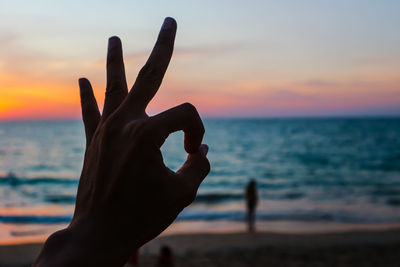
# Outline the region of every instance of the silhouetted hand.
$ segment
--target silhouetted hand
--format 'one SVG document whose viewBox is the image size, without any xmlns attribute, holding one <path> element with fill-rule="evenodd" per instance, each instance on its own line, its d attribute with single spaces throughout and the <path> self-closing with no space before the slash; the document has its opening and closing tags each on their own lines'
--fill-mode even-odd
<svg viewBox="0 0 400 267">
<path fill-rule="evenodd" d="M 102 116 L 100 115 L 90 83 L 87 79 L 80 79 L 82 111 L 87 143 L 83 168 L 78 189 L 75 211 L 71 224 L 65 229 L 55 233 L 46 241 L 44 248 L 36 263 L 37 266 L 122 266 L 133 251 L 158 235 L 169 226 L 181 211 L 194 200 L 198 187 L 209 171 L 210 167 L 206 156 L 208 147 L 201 144 L 204 132 L 204 128 L 199 115 L 193 105 L 186 103 L 151 117 L 146 114 L 145 109 L 159 88 L 173 52 L 173 47 L 176 30 L 176 22 L 171 18 L 166 18 L 154 48 L 147 62 L 140 72 L 133 87 L 128 93 L 122 54 L 121 42 L 117 36 L 109 39 L 107 62 L 107 82 L 106 97 Z M 185 149 L 189 154 L 187 160 L 176 173 L 164 165 L 160 148 L 169 134 L 182 129 L 185 133 L 184 144 Z"/>
</svg>

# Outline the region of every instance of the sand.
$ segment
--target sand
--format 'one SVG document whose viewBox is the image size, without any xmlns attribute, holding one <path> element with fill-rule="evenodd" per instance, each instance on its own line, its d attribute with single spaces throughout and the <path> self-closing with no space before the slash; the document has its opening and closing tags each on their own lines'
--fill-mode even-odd
<svg viewBox="0 0 400 267">
<path fill-rule="evenodd" d="M 351 231 L 339 233 L 315 234 L 291 234 L 259 233 L 189 234 L 162 236 L 150 242 L 141 248 L 140 266 L 154 266 L 156 255 L 161 245 L 169 245 L 173 250 L 176 266 L 300 266 L 400 266 L 400 229 L 393 230 L 367 231 Z M 33 262 L 41 247 L 40 243 L 34 244 L 10 245 L 0 246 L 0 266 L 28 266 Z"/>
</svg>

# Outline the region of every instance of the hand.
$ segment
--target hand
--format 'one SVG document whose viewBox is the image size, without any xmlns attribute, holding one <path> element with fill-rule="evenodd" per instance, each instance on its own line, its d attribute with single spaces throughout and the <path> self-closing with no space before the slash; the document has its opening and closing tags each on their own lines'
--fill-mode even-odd
<svg viewBox="0 0 400 267">
<path fill-rule="evenodd" d="M 204 127 L 198 113 L 193 105 L 186 103 L 151 117 L 146 114 L 145 109 L 159 88 L 171 58 L 176 30 L 176 22 L 171 18 L 166 18 L 150 57 L 139 73 L 135 83 L 128 94 L 123 61 L 121 43 L 118 37 L 110 37 L 107 60 L 107 80 L 106 97 L 102 116 L 98 110 L 91 86 L 87 79 L 80 79 L 82 111 L 87 143 L 83 168 L 78 189 L 75 211 L 71 224 L 65 229 L 55 233 L 47 240 L 43 250 L 37 261 L 37 266 L 116 266 L 124 264 L 132 252 L 158 235 L 170 225 L 181 211 L 194 200 L 199 185 L 209 172 L 210 166 L 206 156 L 208 147 L 201 144 L 204 132 Z M 176 173 L 164 165 L 160 148 L 169 134 L 180 130 L 185 131 L 184 148 L 189 154 L 185 163 Z"/>
</svg>

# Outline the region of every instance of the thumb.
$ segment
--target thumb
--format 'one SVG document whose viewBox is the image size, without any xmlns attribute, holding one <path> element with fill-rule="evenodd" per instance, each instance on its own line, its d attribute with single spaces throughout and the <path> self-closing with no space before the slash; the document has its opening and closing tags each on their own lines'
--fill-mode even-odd
<svg viewBox="0 0 400 267">
<path fill-rule="evenodd" d="M 183 165 L 176 173 L 184 179 L 185 179 L 185 182 L 189 182 L 193 184 L 197 189 L 201 183 L 208 174 L 210 170 L 210 164 L 206 156 L 208 152 L 208 146 L 205 144 L 201 144 L 197 152 L 193 154 L 189 154 L 186 161 Z"/>
</svg>

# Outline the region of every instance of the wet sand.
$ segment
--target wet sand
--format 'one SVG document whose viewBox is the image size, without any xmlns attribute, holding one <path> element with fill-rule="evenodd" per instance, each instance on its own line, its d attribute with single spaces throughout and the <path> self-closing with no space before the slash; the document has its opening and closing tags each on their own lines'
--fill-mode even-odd
<svg viewBox="0 0 400 267">
<path fill-rule="evenodd" d="M 176 266 L 316 266 L 400 266 L 400 229 L 382 231 L 352 231 L 339 233 L 311 234 L 241 233 L 207 234 L 187 234 L 162 236 L 150 242 L 141 248 L 140 266 L 154 266 L 156 255 L 161 245 L 168 245 L 173 249 Z M 32 244 L 12 245 L 0 246 L 0 266 L 29 266 L 40 250 L 41 243 Z"/>
</svg>

